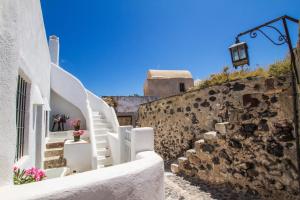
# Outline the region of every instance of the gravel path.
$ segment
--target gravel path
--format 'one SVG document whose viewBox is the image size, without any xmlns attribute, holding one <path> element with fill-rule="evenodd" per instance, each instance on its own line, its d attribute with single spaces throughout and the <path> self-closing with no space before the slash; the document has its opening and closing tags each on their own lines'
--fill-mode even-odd
<svg viewBox="0 0 300 200">
<path fill-rule="evenodd" d="M 173 174 L 169 172 L 165 172 L 165 200 L 258 200 L 259 198 L 249 194 L 246 195 L 242 193 L 238 193 L 227 187 L 221 186 L 212 186 L 205 184 L 200 183 L 194 184 L 186 180 L 179 176 Z"/>
</svg>

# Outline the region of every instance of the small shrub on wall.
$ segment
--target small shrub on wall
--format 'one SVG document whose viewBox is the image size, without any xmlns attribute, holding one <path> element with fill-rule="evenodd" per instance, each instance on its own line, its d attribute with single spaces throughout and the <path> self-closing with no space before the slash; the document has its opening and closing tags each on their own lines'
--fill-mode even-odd
<svg viewBox="0 0 300 200">
<path fill-rule="evenodd" d="M 225 83 L 225 82 L 234 81 L 251 77 L 268 77 L 272 76 L 277 77 L 284 75 L 290 72 L 291 70 L 290 60 L 291 59 L 287 58 L 285 59 L 280 61 L 276 61 L 276 62 L 272 64 L 266 69 L 262 67 L 259 67 L 253 70 L 250 70 L 250 68 L 242 68 L 241 70 L 237 70 L 230 72 L 229 71 L 229 67 L 227 66 L 224 67 L 222 72 L 221 73 L 213 74 L 207 79 L 198 84 L 194 87 L 189 90 L 201 89 L 216 85 L 219 85 Z"/>
<path fill-rule="evenodd" d="M 275 76 L 276 77 L 281 76 L 290 72 L 291 70 L 291 63 L 290 59 L 286 58 L 288 59 L 281 60 L 283 61 L 278 61 L 274 63 L 269 66 L 269 73 L 271 76 Z"/>
</svg>

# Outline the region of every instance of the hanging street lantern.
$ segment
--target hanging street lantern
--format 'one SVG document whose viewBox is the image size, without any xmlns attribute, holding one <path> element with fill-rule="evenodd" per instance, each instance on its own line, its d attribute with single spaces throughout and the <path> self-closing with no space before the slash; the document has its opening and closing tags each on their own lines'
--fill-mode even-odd
<svg viewBox="0 0 300 200">
<path fill-rule="evenodd" d="M 244 42 L 239 42 L 237 39 L 236 43 L 229 47 L 229 48 L 231 55 L 232 62 L 234 67 L 237 68 L 238 66 L 249 65 L 248 47 L 246 43 Z"/>
</svg>

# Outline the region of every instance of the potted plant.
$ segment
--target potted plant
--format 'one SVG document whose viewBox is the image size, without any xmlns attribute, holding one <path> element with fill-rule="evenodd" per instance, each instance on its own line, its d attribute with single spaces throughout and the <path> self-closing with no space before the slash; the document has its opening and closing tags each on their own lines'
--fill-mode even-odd
<svg viewBox="0 0 300 200">
<path fill-rule="evenodd" d="M 74 142 L 76 142 L 80 140 L 80 136 L 84 134 L 84 131 L 82 130 L 77 130 L 76 132 L 76 130 L 73 132 Z"/>
<path fill-rule="evenodd" d="M 76 131 L 80 130 L 80 126 L 81 120 L 77 119 L 73 120 L 71 120 L 71 124 L 73 127 L 75 131 Z"/>
<path fill-rule="evenodd" d="M 45 172 L 43 170 L 33 167 L 29 169 L 21 169 L 15 166 L 13 167 L 14 177 L 13 175 L 14 183 L 15 185 L 19 185 L 28 183 L 37 182 L 43 180 L 46 176 Z"/>
</svg>

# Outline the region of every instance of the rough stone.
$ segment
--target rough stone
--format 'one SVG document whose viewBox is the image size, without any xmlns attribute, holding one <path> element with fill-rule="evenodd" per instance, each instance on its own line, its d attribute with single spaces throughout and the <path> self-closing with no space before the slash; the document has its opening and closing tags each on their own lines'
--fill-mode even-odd
<svg viewBox="0 0 300 200">
<path fill-rule="evenodd" d="M 275 141 L 274 139 L 271 139 L 267 141 L 267 151 L 268 153 L 273 155 L 277 157 L 283 157 L 284 153 L 283 150 L 283 146 Z"/>
<path fill-rule="evenodd" d="M 203 138 L 204 136 L 204 140 L 208 141 L 217 139 L 217 133 L 215 131 L 212 131 L 204 133 Z"/>
<path fill-rule="evenodd" d="M 257 77 L 230 82 L 208 88 L 188 92 L 184 94 L 162 99 L 146 104 L 141 105 L 139 109 L 139 122 L 142 127 L 153 126 L 155 133 L 155 151 L 161 155 L 166 162 L 176 159 L 185 154 L 186 158 L 178 160 L 179 173 L 189 178 L 204 180 L 211 184 L 217 184 L 221 182 L 225 182 L 231 185 L 237 190 L 260 195 L 269 199 L 284 199 L 289 200 L 296 199 L 299 188 L 297 181 L 298 172 L 297 163 L 296 141 L 293 128 L 293 107 L 290 76 L 286 76 L 284 81 L 279 78 L 271 78 L 275 82 L 267 86 L 268 82 L 265 78 Z M 213 130 L 217 132 L 215 139 L 208 139 L 205 133 Z M 159 108 L 168 112 L 154 112 Z M 171 109 L 177 110 L 176 114 L 171 115 Z M 218 124 L 225 121 L 226 126 Z M 213 102 L 210 97 L 217 97 Z M 214 91 L 209 94 L 210 89 Z M 172 100 L 170 104 L 165 103 Z M 230 199 L 237 199 L 235 196 Z"/>
<path fill-rule="evenodd" d="M 171 169 L 172 173 L 176 173 L 175 174 L 179 173 L 179 168 L 178 164 L 171 164 Z"/>
<path fill-rule="evenodd" d="M 249 124 L 242 124 L 242 125 L 240 129 L 240 134 L 245 137 L 247 138 L 253 136 L 255 131 L 257 130 L 257 125 L 252 123 L 247 123 Z"/>
<path fill-rule="evenodd" d="M 222 134 L 226 134 L 227 132 L 227 127 L 229 124 L 229 122 L 224 122 L 222 123 L 216 123 L 215 126 L 215 130 L 220 133 Z"/>
</svg>

